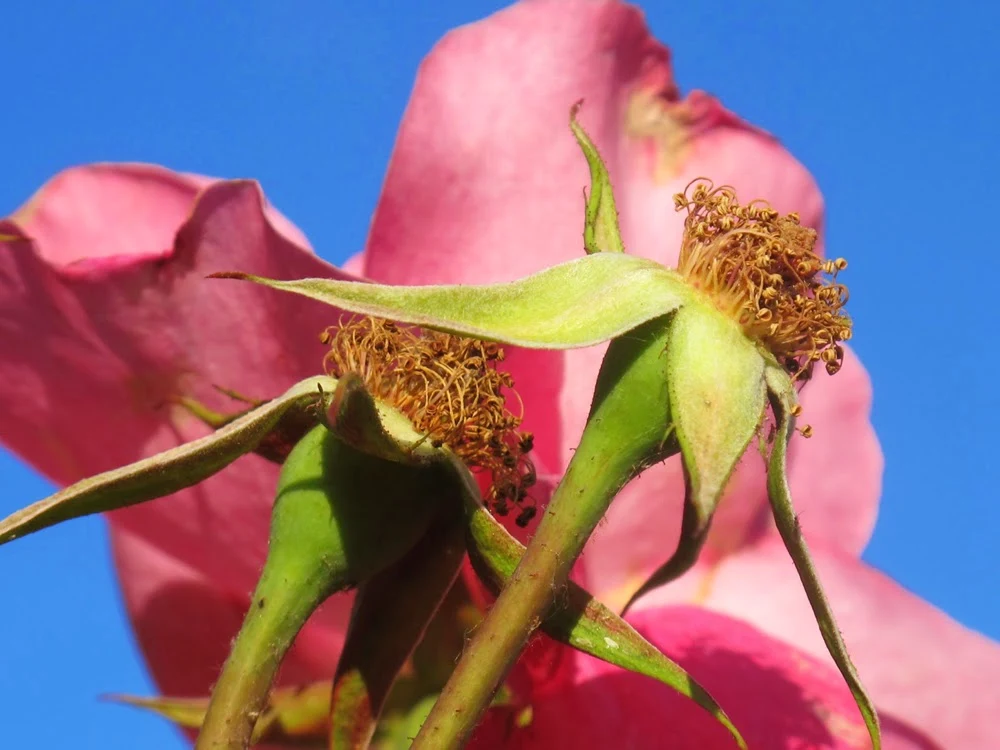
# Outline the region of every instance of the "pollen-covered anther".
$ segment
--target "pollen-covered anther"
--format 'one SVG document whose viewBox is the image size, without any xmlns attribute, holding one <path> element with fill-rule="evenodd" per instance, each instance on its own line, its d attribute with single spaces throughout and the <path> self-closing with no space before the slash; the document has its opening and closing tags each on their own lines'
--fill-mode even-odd
<svg viewBox="0 0 1000 750">
<path fill-rule="evenodd" d="M 519 402 L 510 374 L 496 367 L 506 357 L 500 345 L 429 330 L 421 331 L 376 318 L 344 316 L 339 325 L 328 329 L 319 338 L 331 348 L 324 359 L 324 369 L 335 378 L 350 373 L 359 375 L 372 395 L 400 410 L 435 447 L 447 446 L 475 472 L 487 472 L 492 482 L 485 502 L 495 514 L 503 516 L 516 508 L 518 525 L 526 526 L 535 515 L 535 504 L 528 491 L 536 480 L 535 468 L 528 456 L 533 444 L 533 434 L 518 431 L 523 418 L 508 411 L 505 399 L 508 393 Z"/>
<path fill-rule="evenodd" d="M 760 200 L 741 206 L 732 187 L 716 187 L 700 177 L 674 198 L 677 209 L 687 211 L 678 271 L 710 298 L 719 309 L 739 323 L 747 335 L 762 343 L 797 380 L 808 380 L 816 363 L 821 361 L 831 375 L 841 369 L 844 353 L 841 343 L 851 338 L 851 319 L 842 311 L 848 299 L 848 288 L 836 282 L 836 274 L 847 267 L 845 259 L 824 260 L 815 253 L 816 230 L 801 226 L 797 213 L 783 216 Z"/>
</svg>

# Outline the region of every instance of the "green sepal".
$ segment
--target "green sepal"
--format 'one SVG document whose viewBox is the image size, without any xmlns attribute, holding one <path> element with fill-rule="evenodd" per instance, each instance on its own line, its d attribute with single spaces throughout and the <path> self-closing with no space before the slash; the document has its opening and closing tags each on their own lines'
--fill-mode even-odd
<svg viewBox="0 0 1000 750">
<path fill-rule="evenodd" d="M 254 452 L 280 464 L 309 428 L 324 420 L 348 442 L 366 452 L 394 461 L 412 464 L 425 464 L 442 459 L 442 450 L 434 447 L 399 411 L 370 397 L 358 376 L 350 374 L 339 380 L 322 375 L 301 381 L 282 395 L 233 416 L 217 413 L 192 400 L 182 398 L 178 403 L 213 429 L 213 433 L 142 460 L 79 481 L 44 499 L 17 511 L 0 522 L 0 545 L 68 520 L 161 498 L 195 485 L 218 472 L 243 455 Z"/>
<path fill-rule="evenodd" d="M 681 576 L 694 565 L 707 537 L 713 515 L 731 474 L 762 421 L 765 405 L 764 356 L 735 323 L 704 303 L 686 305 L 674 314 L 665 346 L 667 377 L 672 413 L 683 460 L 685 480 L 685 494 L 681 533 L 674 553 L 632 595 L 623 609 L 623 614 L 644 594 Z"/>
<path fill-rule="evenodd" d="M 596 253 L 561 264 L 513 282 L 483 286 L 392 286 L 327 279 L 275 280 L 239 273 L 212 274 L 216 278 L 247 280 L 282 291 L 298 294 L 352 312 L 417 325 L 469 337 L 534 348 L 562 349 L 589 346 L 608 341 L 652 319 L 672 311 L 692 296 L 692 290 L 676 272 L 650 260 L 618 253 Z"/>
<path fill-rule="evenodd" d="M 317 411 L 312 404 L 300 405 L 291 408 L 283 414 L 273 428 L 257 445 L 253 452 L 269 461 L 279 464 L 283 463 L 294 446 L 317 422 Z M 269 399 L 250 399 L 228 389 L 217 387 L 215 388 L 226 396 L 251 406 L 238 411 L 229 413 L 218 412 L 207 407 L 199 401 L 190 397 L 179 397 L 176 402 L 201 421 L 214 430 L 218 430 L 225 426 L 268 403 Z"/>
<path fill-rule="evenodd" d="M 671 324 L 666 350 L 667 380 L 674 422 L 688 479 L 687 503 L 692 505 L 701 524 L 708 524 L 732 472 L 762 422 L 765 406 L 764 357 L 736 323 L 707 305 L 689 305 L 678 311 Z"/>
<path fill-rule="evenodd" d="M 824 592 L 792 505 L 787 476 L 787 447 L 790 439 L 793 421 L 792 410 L 797 401 L 794 387 L 787 373 L 776 364 L 769 363 L 765 371 L 766 380 L 777 427 L 768 463 L 767 482 L 769 499 L 778 531 L 794 564 L 812 609 L 827 649 L 851 691 L 868 730 L 874 750 L 881 750 L 881 738 L 879 721 L 874 703 L 864 688 L 835 620 L 831 606 Z"/>
<path fill-rule="evenodd" d="M 168 696 L 144 697 L 121 694 L 102 695 L 103 700 L 122 704 L 152 712 L 166 719 L 176 726 L 183 729 L 200 729 L 208 707 L 209 697 L 176 697 Z M 258 728 L 254 738 L 269 731 L 269 722 L 265 711 L 258 722 Z"/>
<path fill-rule="evenodd" d="M 460 515 L 443 512 L 416 546 L 405 556 L 361 585 L 355 599 L 350 623 L 333 683 L 333 700 L 330 721 L 330 747 L 346 750 L 366 750 L 374 736 L 380 715 L 398 675 L 424 634 L 432 618 L 457 577 L 465 555 L 464 528 Z M 458 503 L 450 503 L 449 512 Z"/>
<path fill-rule="evenodd" d="M 540 628 L 554 639 L 616 666 L 653 678 L 693 701 L 709 713 L 730 732 L 740 748 L 747 748 L 740 733 L 710 694 L 679 665 L 666 656 L 644 638 L 625 621 L 575 582 L 570 581 L 558 604 L 544 616 Z M 505 586 L 515 571 L 526 549 L 470 494 L 466 494 L 470 559 L 481 579 L 496 593 Z"/>
<path fill-rule="evenodd" d="M 14 513 L 0 523 L 0 543 L 4 543 L 67 520 L 124 507 L 163 497 L 196 484 L 213 475 L 243 455 L 255 450 L 273 431 L 287 413 L 311 409 L 318 420 L 328 404 L 337 385 L 337 380 L 322 376 L 308 379 L 297 384 L 281 396 L 265 403 L 208 435 L 138 462 L 81 480 L 44 499 Z"/>
<path fill-rule="evenodd" d="M 444 460 L 447 450 L 442 447 L 435 447 L 427 437 L 418 432 L 408 418 L 392 406 L 374 399 L 366 389 L 361 378 L 355 374 L 349 373 L 340 379 L 337 390 L 327 409 L 326 422 L 329 428 L 349 444 L 366 453 L 392 462 L 416 465 L 423 465 Z"/>
<path fill-rule="evenodd" d="M 587 254 L 602 252 L 625 253 L 625 247 L 620 234 L 619 219 L 608 170 L 597 148 L 576 119 L 582 104 L 581 100 L 571 108 L 570 127 L 587 161 L 590 171 L 591 183 L 590 192 L 585 194 L 585 215 L 584 246 Z"/>
<path fill-rule="evenodd" d="M 685 499 L 683 507 L 680 535 L 674 552 L 666 562 L 654 571 L 630 597 L 621 610 L 622 617 L 646 593 L 676 580 L 693 567 L 706 541 L 711 524 L 703 518 L 698 507 L 693 501 L 689 474 L 685 469 Z"/>
<path fill-rule="evenodd" d="M 251 740 L 251 746 L 262 744 L 289 745 L 299 748 L 326 748 L 330 705 L 330 685 L 329 680 L 305 685 L 277 688 L 269 696 L 266 705 L 257 721 Z M 209 697 L 192 698 L 162 697 L 147 698 L 125 695 L 108 695 L 105 699 L 156 713 L 182 729 L 199 730 L 203 724 L 209 703 Z"/>
<path fill-rule="evenodd" d="M 425 721 L 438 697 L 436 693 L 427 695 L 421 698 L 411 707 L 381 724 L 379 728 L 379 733 L 372 745 L 372 750 L 408 750 L 411 746 L 413 739 Z"/>
</svg>

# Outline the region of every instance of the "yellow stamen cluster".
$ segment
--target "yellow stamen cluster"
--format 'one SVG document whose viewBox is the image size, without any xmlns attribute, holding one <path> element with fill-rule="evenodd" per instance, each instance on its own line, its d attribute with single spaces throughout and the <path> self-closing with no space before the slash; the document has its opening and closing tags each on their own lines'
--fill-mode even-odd
<svg viewBox="0 0 1000 750">
<path fill-rule="evenodd" d="M 816 230 L 801 226 L 797 213 L 783 216 L 760 200 L 741 206 L 732 187 L 716 187 L 700 178 L 674 197 L 677 210 L 687 210 L 684 236 L 677 271 L 713 300 L 717 307 L 738 322 L 747 335 L 764 344 L 798 381 L 810 378 L 815 362 L 823 361 L 829 374 L 837 373 L 845 356 L 841 343 L 851 337 L 852 323 L 842 310 L 848 299 L 847 287 L 836 283 L 836 274 L 848 265 L 843 258 L 825 261 L 815 253 Z"/>
<path fill-rule="evenodd" d="M 504 358 L 504 350 L 494 343 L 474 340 L 430 330 L 418 331 L 388 321 L 367 317 L 346 318 L 323 333 L 320 339 L 331 347 L 324 360 L 324 367 L 334 378 L 353 372 L 362 378 L 370 394 L 402 411 L 435 447 L 446 445 L 476 472 L 488 472 L 492 480 L 486 503 L 496 515 L 506 516 L 514 505 L 518 510 L 517 524 L 525 527 L 535 515 L 535 505 L 527 490 L 536 482 L 534 466 L 528 457 L 533 441 L 531 433 L 518 432 L 522 419 L 506 409 L 504 390 L 516 394 L 510 374 L 496 368 Z"/>
</svg>

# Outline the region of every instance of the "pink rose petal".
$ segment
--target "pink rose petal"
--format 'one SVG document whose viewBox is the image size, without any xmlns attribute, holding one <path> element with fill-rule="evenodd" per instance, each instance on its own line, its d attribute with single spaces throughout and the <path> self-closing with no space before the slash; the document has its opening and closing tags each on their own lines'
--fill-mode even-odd
<svg viewBox="0 0 1000 750">
<path fill-rule="evenodd" d="M 384 283 L 482 283 L 515 279 L 582 254 L 582 192 L 589 182 L 588 168 L 568 128 L 569 107 L 582 96 L 587 101 L 583 117 L 595 135 L 616 133 L 623 105 L 622 81 L 639 76 L 642 68 L 662 59 L 666 53 L 647 37 L 637 10 L 617 3 L 583 3 L 568 13 L 562 2 L 519 3 L 481 22 L 450 32 L 423 62 L 397 140 L 365 256 L 364 275 Z M 565 465 L 564 444 L 578 441 L 579 430 L 568 436 L 560 431 L 559 394 L 564 382 L 563 355 L 551 352 L 512 352 L 509 364 L 525 406 L 525 428 L 535 432 L 538 458 L 552 472 Z M 588 381 L 587 406 L 594 382 Z"/>
<path fill-rule="evenodd" d="M 227 656 L 232 638 L 239 629 L 250 602 L 250 591 L 220 590 L 219 584 L 174 558 L 146 539 L 113 524 L 111 531 L 112 548 L 126 604 L 147 663 L 162 693 L 173 696 L 203 696 L 209 693 Z M 335 668 L 337 656 L 343 643 L 342 631 L 310 624 L 304 630 L 283 663 L 280 679 L 283 684 L 302 684 L 330 678 Z M 348 607 L 338 597 L 327 604 L 346 614 Z"/>
<path fill-rule="evenodd" d="M 995 714 L 1000 698 L 996 675 L 1000 673 L 1000 645 L 967 629 L 877 571 L 835 547 L 814 545 L 812 549 L 823 585 L 831 601 L 852 658 L 878 706 L 897 717 L 898 743 L 886 747 L 926 747 L 912 739 L 915 735 L 929 738 L 944 748 L 987 748 L 996 745 Z M 780 541 L 770 538 L 723 560 L 715 569 L 703 564 L 676 584 L 653 592 L 636 606 L 643 611 L 676 602 L 689 601 L 740 618 L 830 664 L 830 660 L 791 561 Z"/>
<path fill-rule="evenodd" d="M 0 432 L 6 445 L 60 485 L 147 456 L 206 433 L 207 429 L 174 402 L 185 395 L 225 412 L 243 407 L 218 393 L 213 386 L 228 387 L 255 399 L 277 395 L 302 378 L 322 372 L 323 350 L 316 335 L 340 314 L 317 303 L 245 284 L 205 279 L 210 272 L 236 269 L 274 277 L 344 276 L 288 237 L 297 235 L 283 219 L 275 225 L 255 182 L 216 182 L 196 193 L 207 178 L 192 178 L 149 167 L 103 165 L 64 172 L 17 214 L 21 224 L 6 221 L 0 230 L 0 349 L 6 353 L 0 364 Z M 221 600 L 251 591 L 264 556 L 277 467 L 253 455 L 200 485 L 165 499 L 115 512 L 111 525 L 143 539 L 179 566 L 196 570 Z M 319 620 L 337 633 L 343 625 L 343 613 L 331 609 Z M 104 248 L 87 260 L 87 248 Z M 124 551 L 117 560 L 128 569 Z M 133 209 L 142 219 L 130 223 Z"/>
<path fill-rule="evenodd" d="M 736 186 L 746 197 L 768 197 L 780 211 L 798 210 L 807 224 L 822 224 L 822 200 L 809 173 L 770 136 L 748 125 L 701 91 L 681 100 L 672 78 L 668 51 L 648 34 L 637 9 L 615 2 L 581 3 L 569 15 L 561 2 L 542 1 L 517 4 L 481 22 L 448 33 L 423 63 L 401 128 L 364 260 L 354 259 L 369 277 L 387 283 L 475 283 L 512 279 L 582 254 L 581 192 L 589 181 L 586 165 L 567 129 L 568 105 L 583 97 L 582 120 L 608 161 L 616 189 L 623 230 L 630 250 L 672 265 L 679 247 L 683 217 L 673 210 L 672 195 L 701 174 Z M 681 482 L 677 465 L 653 470 L 617 500 L 611 514 L 587 552 L 601 561 L 593 566 L 600 591 L 633 587 L 669 556 L 677 538 Z M 583 429 L 604 347 L 562 353 L 514 353 L 510 364 L 526 407 L 526 428 L 538 432 L 536 456 L 551 472 L 564 468 Z M 853 492 L 816 494 L 817 517 L 841 519 L 835 530 L 847 548 L 859 550 L 869 536 L 877 502 L 878 476 L 857 471 Z M 724 505 L 742 535 L 744 518 L 756 518 L 762 534 L 768 525 L 758 516 L 766 505 L 760 468 L 750 455 Z M 858 393 L 860 419 L 849 423 L 859 454 L 878 470 L 877 454 L 868 453 L 874 440 L 865 409 L 867 384 Z M 719 545 L 731 544 L 732 530 L 720 516 Z M 646 531 L 639 537 L 632 532 L 638 524 Z M 556 402 L 561 415 L 550 416 Z M 844 497 L 855 505 L 844 510 Z"/>
<path fill-rule="evenodd" d="M 686 607 L 664 607 L 635 614 L 631 622 L 649 639 L 678 662 L 718 700 L 754 750 L 858 750 L 869 747 L 868 735 L 850 694 L 839 675 L 828 666 L 773 639 L 746 624 L 701 609 Z M 616 668 L 592 658 L 577 653 L 574 689 L 523 694 L 513 709 L 493 710 L 470 746 L 476 750 L 499 748 L 574 750 L 578 748 L 604 748 L 702 750 L 732 750 L 736 745 L 726 730 L 702 709 L 660 683 Z M 530 725 L 519 729 L 513 720 L 528 705 L 533 710 Z M 905 747 L 931 749 L 929 745 L 896 745 L 894 750 Z"/>
<path fill-rule="evenodd" d="M 234 406 L 212 389 L 213 383 L 263 398 L 320 369 L 316 332 L 335 319 L 336 312 L 252 287 L 202 279 L 210 271 L 235 269 L 286 278 L 338 274 L 309 253 L 302 233 L 265 205 L 253 182 L 219 183 L 141 165 L 99 165 L 61 173 L 0 230 L 0 349 L 15 353 L 0 362 L 0 433 L 9 446 L 61 484 L 202 435 L 205 429 L 169 403 L 173 396 L 191 395 L 218 409 Z M 569 105 L 584 97 L 583 122 L 609 162 L 629 251 L 671 263 L 679 247 L 681 218 L 672 211 L 672 194 L 700 175 L 735 186 L 743 200 L 762 197 L 820 229 L 823 204 L 811 176 L 770 136 L 746 124 L 702 91 L 680 98 L 664 47 L 650 37 L 637 10 L 613 1 L 576 4 L 533 0 L 449 34 L 424 63 L 402 127 L 366 254 L 350 262 L 377 280 L 392 283 L 476 283 L 512 279 L 582 254 L 581 200 L 588 172 L 566 127 Z M 813 442 L 795 439 L 789 460 L 793 493 L 860 670 L 886 713 L 887 748 L 919 748 L 991 746 L 988 709 L 999 701 L 988 676 L 999 670 L 997 646 L 967 631 L 853 559 L 871 534 L 882 462 L 868 419 L 870 384 L 854 358 L 833 381 L 820 376 L 802 394 Z M 866 747 L 856 709 L 840 679 L 827 665 L 794 571 L 770 531 L 759 458 L 745 458 L 723 503 L 704 563 L 683 580 L 644 599 L 634 621 L 710 688 L 757 748 Z M 275 468 L 255 456 L 197 488 L 113 515 L 112 536 L 128 605 L 152 667 L 164 688 L 202 692 L 221 662 L 263 557 Z M 570 666 L 545 649 L 519 667 L 536 715 L 529 729 L 516 729 L 497 711 L 477 739 L 513 747 L 663 747 L 733 747 L 725 732 L 698 709 L 656 684 L 579 656 Z M 623 493 L 586 552 L 587 580 L 612 602 L 668 556 L 676 541 L 681 475 L 676 460 L 650 471 Z M 509 352 L 542 472 L 560 472 L 582 430 L 603 348 L 568 353 Z M 343 629 L 346 600 L 337 600 L 306 628 L 285 673 L 291 679 L 329 675 Z M 695 598 L 744 618 L 821 658 L 802 655 L 743 625 L 695 609 L 662 609 L 660 604 Z"/>
<path fill-rule="evenodd" d="M 174 232 L 188 217 L 197 193 L 217 180 L 206 176 L 173 172 L 157 165 L 133 163 L 118 164 L 104 163 L 68 169 L 56 175 L 41 188 L 10 218 L 34 239 L 40 255 L 52 265 L 66 270 L 74 264 L 102 259 L 153 255 L 170 250 Z M 274 229 L 289 241 L 308 250 L 310 245 L 301 231 L 276 210 L 267 206 L 264 211 Z"/>
</svg>

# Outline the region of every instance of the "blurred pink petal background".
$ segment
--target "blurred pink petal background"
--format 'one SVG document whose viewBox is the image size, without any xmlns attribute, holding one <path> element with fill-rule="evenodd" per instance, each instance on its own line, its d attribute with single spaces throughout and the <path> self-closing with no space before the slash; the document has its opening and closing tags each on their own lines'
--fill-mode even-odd
<svg viewBox="0 0 1000 750">
<path fill-rule="evenodd" d="M 211 271 L 238 270 L 283 278 L 346 275 L 314 256 L 302 234 L 266 204 L 255 182 L 217 181 L 142 165 L 95 165 L 61 172 L 0 228 L 0 440 L 60 485 L 181 443 L 206 431 L 171 401 L 185 394 L 221 410 L 238 408 L 212 388 L 220 385 L 253 397 L 269 397 L 319 370 L 323 352 L 315 334 L 336 320 L 336 311 L 258 288 L 203 280 Z M 809 173 L 769 135 L 746 124 L 703 91 L 680 97 L 665 48 L 651 38 L 638 11 L 618 2 L 567 3 L 532 0 L 447 35 L 423 64 L 399 134 L 366 251 L 348 268 L 384 284 L 477 283 L 514 279 L 582 253 L 582 188 L 589 182 L 585 165 L 567 129 L 568 106 L 584 97 L 583 122 L 609 162 L 628 251 L 673 264 L 682 220 L 672 209 L 671 195 L 701 175 L 736 187 L 744 201 L 759 197 L 821 229 L 822 199 Z M 1000 649 L 858 561 L 876 520 L 882 458 L 868 418 L 872 389 L 862 366 L 852 355 L 837 378 L 819 376 L 803 391 L 805 416 L 817 435 L 794 440 L 789 468 L 794 498 L 861 676 L 883 710 L 887 748 L 990 747 L 998 741 L 990 709 L 1000 701 L 992 675 L 1000 674 Z M 824 652 L 811 614 L 769 520 L 761 460 L 751 452 L 741 464 L 721 507 L 705 555 L 689 576 L 639 602 L 633 621 L 714 692 L 755 747 L 865 747 L 858 714 Z M 112 543 L 129 613 L 156 680 L 166 694 L 204 694 L 221 664 L 262 561 L 276 468 L 253 455 L 198 487 L 111 515 Z M 620 737 L 631 717 L 634 747 L 660 747 L 659 717 L 690 731 L 691 747 L 728 747 L 724 731 L 652 682 L 572 656 L 570 681 L 547 693 L 544 678 L 524 683 L 537 718 L 511 746 L 556 747 L 554 737 Z M 584 553 L 585 584 L 614 607 L 669 555 L 677 538 L 682 487 L 679 464 L 672 461 L 651 470 L 623 492 Z M 564 353 L 513 351 L 509 357 L 543 474 L 560 474 L 582 429 L 603 348 Z M 350 599 L 337 596 L 306 627 L 284 670 L 285 681 L 319 680 L 333 673 Z M 496 715 L 478 740 L 495 747 Z M 797 696 L 782 712 L 769 702 Z M 736 620 L 676 604 L 693 603 Z M 617 705 L 612 715 L 587 706 Z"/>
</svg>

